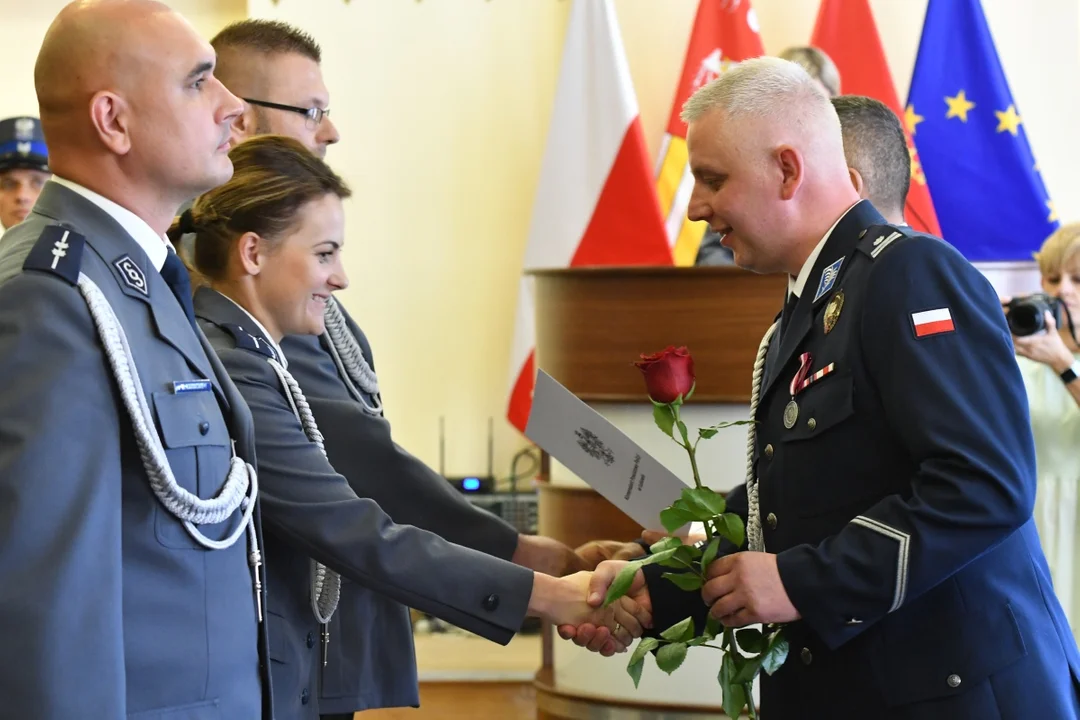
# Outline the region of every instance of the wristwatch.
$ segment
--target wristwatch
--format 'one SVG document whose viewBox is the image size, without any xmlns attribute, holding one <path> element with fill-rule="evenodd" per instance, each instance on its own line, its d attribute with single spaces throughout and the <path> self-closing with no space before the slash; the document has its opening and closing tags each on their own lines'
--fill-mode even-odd
<svg viewBox="0 0 1080 720">
<path fill-rule="evenodd" d="M 1080 361 L 1075 361 L 1071 366 L 1060 374 L 1062 381 L 1067 385 L 1077 380 L 1080 375 Z"/>
</svg>

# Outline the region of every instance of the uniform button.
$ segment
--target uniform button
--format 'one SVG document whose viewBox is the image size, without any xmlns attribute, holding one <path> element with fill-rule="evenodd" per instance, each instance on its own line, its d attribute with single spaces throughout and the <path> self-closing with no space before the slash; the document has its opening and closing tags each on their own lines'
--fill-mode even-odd
<svg viewBox="0 0 1080 720">
<path fill-rule="evenodd" d="M 774 453 L 774 449 L 772 445 L 768 444 L 764 449 L 764 453 L 766 457 L 771 459 Z"/>
<path fill-rule="evenodd" d="M 494 611 L 498 608 L 500 600 L 499 601 L 499 596 L 495 594 L 491 594 L 483 600 L 483 605 L 484 609 L 490 611 Z"/>
<path fill-rule="evenodd" d="M 207 435 L 210 429 L 210 422 L 204 421 L 199 424 L 199 431 L 201 435 Z"/>
<path fill-rule="evenodd" d="M 306 637 L 306 644 L 309 649 L 314 647 L 315 641 L 315 637 L 313 633 L 309 632 Z"/>
<path fill-rule="evenodd" d="M 809 418 L 807 422 L 808 429 L 812 431 L 816 429 L 817 424 L 815 419 L 813 418 Z"/>
<path fill-rule="evenodd" d="M 804 665 L 810 665 L 813 659 L 812 654 L 809 648 L 804 647 L 801 651 L 800 656 L 802 661 Z"/>
<path fill-rule="evenodd" d="M 310 697 L 309 690 L 305 688 L 302 692 L 300 696 L 301 701 L 302 705 L 308 704 Z"/>
<path fill-rule="evenodd" d="M 961 677 L 955 674 L 948 675 L 947 681 L 948 685 L 952 688 L 956 688 L 960 686 L 961 682 Z"/>
<path fill-rule="evenodd" d="M 767 516 L 767 522 L 770 528 L 771 529 L 775 530 L 777 526 L 777 516 L 773 513 L 770 512 Z"/>
</svg>

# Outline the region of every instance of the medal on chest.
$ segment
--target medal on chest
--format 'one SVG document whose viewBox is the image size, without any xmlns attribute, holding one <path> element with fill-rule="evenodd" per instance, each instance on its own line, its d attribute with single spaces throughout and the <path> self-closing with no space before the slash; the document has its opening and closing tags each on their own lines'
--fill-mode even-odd
<svg viewBox="0 0 1080 720">
<path fill-rule="evenodd" d="M 792 429 L 798 420 L 799 412 L 799 406 L 796 400 L 797 395 L 811 384 L 833 372 L 835 368 L 835 363 L 830 363 L 811 375 L 809 371 L 812 363 L 812 356 L 810 352 L 800 353 L 800 367 L 792 379 L 789 388 L 791 399 L 785 407 L 783 415 L 783 422 L 786 429 Z"/>
</svg>

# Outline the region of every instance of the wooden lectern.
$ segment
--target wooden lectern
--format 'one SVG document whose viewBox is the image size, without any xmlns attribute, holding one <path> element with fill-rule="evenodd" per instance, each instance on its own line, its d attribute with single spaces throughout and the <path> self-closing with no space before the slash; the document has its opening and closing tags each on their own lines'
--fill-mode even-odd
<svg viewBox="0 0 1080 720">
<path fill-rule="evenodd" d="M 781 275 L 761 276 L 730 266 L 713 267 L 592 267 L 533 271 L 536 303 L 536 365 L 592 406 L 608 403 L 641 403 L 643 412 L 650 412 L 641 374 L 632 364 L 640 354 L 658 351 L 669 345 L 688 347 L 693 353 L 697 384 L 691 403 L 749 403 L 753 362 L 762 336 L 782 307 L 787 279 Z M 549 458 L 543 453 L 539 494 L 539 532 L 575 547 L 594 538 L 631 539 L 639 536 L 642 528 L 591 488 L 551 485 Z M 663 717 L 724 717 L 712 707 L 666 706 L 653 703 L 627 704 L 625 699 L 610 702 L 560 691 L 553 679 L 551 628 L 545 626 L 544 663 L 536 682 L 540 720 L 580 717 L 590 706 L 635 707 L 633 717 L 643 717 L 642 710 L 668 713 Z M 610 662 L 626 664 L 616 657 Z"/>
</svg>

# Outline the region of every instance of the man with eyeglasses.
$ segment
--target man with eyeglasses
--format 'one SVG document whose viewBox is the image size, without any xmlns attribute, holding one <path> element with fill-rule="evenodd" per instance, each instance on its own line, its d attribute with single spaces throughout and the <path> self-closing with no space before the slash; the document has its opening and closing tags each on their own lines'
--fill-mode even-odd
<svg viewBox="0 0 1080 720">
<path fill-rule="evenodd" d="M 523 534 L 497 517 L 472 505 L 436 473 L 395 443 L 383 410 L 368 339 L 337 301 L 327 312 L 327 333 L 320 337 L 286 337 L 281 344 L 291 372 L 303 389 L 324 439 L 329 462 L 348 480 L 359 497 L 373 498 L 395 522 L 419 526 L 452 542 L 555 576 L 593 567 L 603 559 L 633 556 L 642 553 L 637 544 L 601 541 L 573 550 L 551 539 Z M 354 711 L 385 707 L 418 706 L 419 696 L 411 627 L 407 608 L 362 586 L 343 581 L 340 602 L 329 629 L 330 642 L 324 657 L 313 629 L 304 648 L 271 639 L 271 661 L 290 665 L 313 664 L 317 673 L 318 708 L 323 720 L 351 720 Z M 321 49 L 311 36 L 283 22 L 250 19 L 227 26 L 211 40 L 219 58 L 215 74 L 233 93 L 247 102 L 244 113 L 233 122 L 233 142 L 266 132 L 294 137 L 321 156 L 340 136 L 325 112 L 330 99 L 320 69 Z"/>
<path fill-rule="evenodd" d="M 283 23 L 263 20 L 251 20 L 235 23 L 223 29 L 210 41 L 217 52 L 219 78 L 231 91 L 245 101 L 245 111 L 233 124 L 233 141 L 238 142 L 255 135 L 278 134 L 295 138 L 321 157 L 325 157 L 328 146 L 339 141 L 340 136 L 329 115 L 329 94 L 321 73 L 321 50 L 311 37 Z"/>
</svg>

